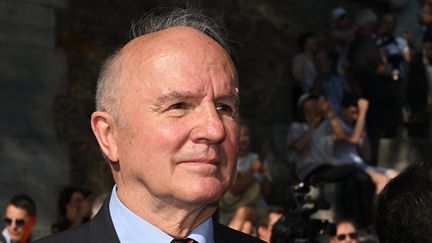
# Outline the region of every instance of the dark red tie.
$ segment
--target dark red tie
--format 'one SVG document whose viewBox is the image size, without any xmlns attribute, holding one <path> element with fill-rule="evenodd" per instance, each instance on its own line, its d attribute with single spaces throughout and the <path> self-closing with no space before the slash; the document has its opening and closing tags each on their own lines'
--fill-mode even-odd
<svg viewBox="0 0 432 243">
<path fill-rule="evenodd" d="M 198 243 L 198 242 L 190 238 L 186 238 L 184 239 L 174 239 L 170 242 L 173 243 Z"/>
</svg>

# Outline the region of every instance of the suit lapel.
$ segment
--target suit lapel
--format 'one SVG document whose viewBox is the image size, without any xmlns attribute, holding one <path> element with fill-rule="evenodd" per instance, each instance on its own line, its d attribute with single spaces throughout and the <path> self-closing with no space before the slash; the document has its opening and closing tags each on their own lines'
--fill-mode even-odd
<svg viewBox="0 0 432 243">
<path fill-rule="evenodd" d="M 89 228 L 88 242 L 95 243 L 120 243 L 113 224 L 112 221 L 109 210 L 109 206 L 110 196 L 105 201 L 103 205 L 100 210 L 95 217 L 90 223 Z"/>
</svg>

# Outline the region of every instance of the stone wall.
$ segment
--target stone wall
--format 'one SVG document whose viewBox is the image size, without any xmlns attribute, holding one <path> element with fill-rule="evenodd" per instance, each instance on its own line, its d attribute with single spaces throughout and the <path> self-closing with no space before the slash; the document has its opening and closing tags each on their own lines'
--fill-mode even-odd
<svg viewBox="0 0 432 243">
<path fill-rule="evenodd" d="M 0 178 L 0 203 L 2 212 L 6 201 L 16 193 L 27 193 L 37 202 L 40 225 L 36 231 L 36 235 L 45 233 L 56 213 L 56 199 L 58 190 L 69 180 L 69 155 L 68 150 L 63 141 L 59 140 L 55 129 L 56 125 L 53 112 L 54 100 L 65 81 L 67 69 L 66 57 L 63 52 L 56 47 L 55 27 L 56 23 L 55 10 L 64 7 L 64 1 L 49 1 L 1 0 L 0 5 L 0 116 L 0 159 L 1 163 Z"/>
</svg>

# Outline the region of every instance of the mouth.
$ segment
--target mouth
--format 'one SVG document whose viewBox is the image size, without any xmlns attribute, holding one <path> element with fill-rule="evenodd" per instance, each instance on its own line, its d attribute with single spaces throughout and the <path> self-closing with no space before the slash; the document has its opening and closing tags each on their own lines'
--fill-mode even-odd
<svg viewBox="0 0 432 243">
<path fill-rule="evenodd" d="M 216 165 L 220 164 L 220 161 L 215 158 L 210 159 L 206 158 L 200 158 L 196 159 L 192 159 L 184 160 L 180 163 L 190 164 L 205 165 Z"/>
</svg>

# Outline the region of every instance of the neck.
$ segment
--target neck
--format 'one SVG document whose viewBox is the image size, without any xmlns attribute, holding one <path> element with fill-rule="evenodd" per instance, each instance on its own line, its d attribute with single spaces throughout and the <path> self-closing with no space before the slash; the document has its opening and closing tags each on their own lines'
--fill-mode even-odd
<svg viewBox="0 0 432 243">
<path fill-rule="evenodd" d="M 121 190 L 126 187 L 118 186 L 117 195 L 119 199 L 128 209 L 174 238 L 185 238 L 191 231 L 213 215 L 216 210 L 218 204 L 216 202 L 209 205 L 192 205 L 179 202 L 176 200 L 171 200 L 156 198 L 150 195 L 146 191 L 142 191 L 142 193 L 132 193 L 126 190 Z"/>
</svg>

